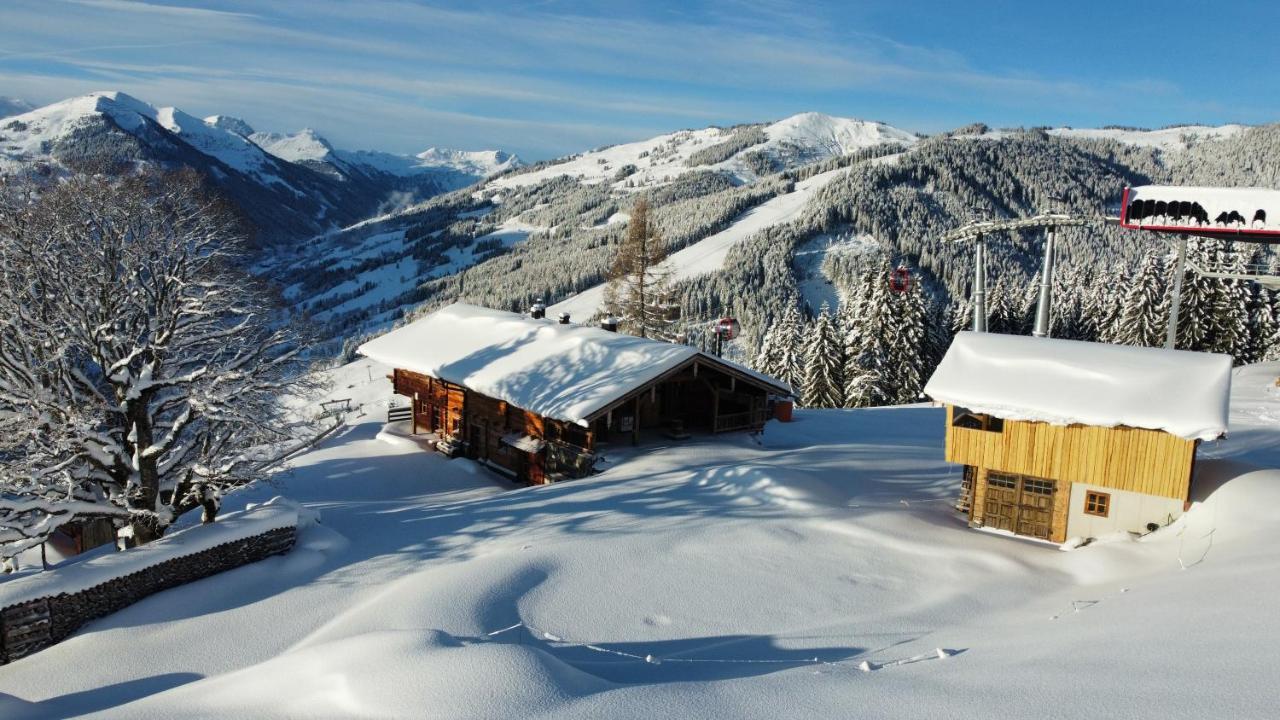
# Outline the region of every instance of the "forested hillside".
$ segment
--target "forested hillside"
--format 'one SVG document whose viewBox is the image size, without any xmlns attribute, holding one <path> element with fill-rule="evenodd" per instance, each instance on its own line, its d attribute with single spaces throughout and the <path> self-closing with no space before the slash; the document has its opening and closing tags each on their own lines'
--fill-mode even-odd
<svg viewBox="0 0 1280 720">
<path fill-rule="evenodd" d="M 1156 131 L 991 130 L 979 125 L 931 138 L 877 142 L 844 152 L 836 145 L 800 153 L 793 141 L 775 142 L 769 137 L 791 122 L 682 133 L 533 166 L 322 239 L 310 252 L 274 267 L 281 277 L 295 278 L 286 295 L 349 349 L 366 335 L 455 299 L 520 311 L 539 299 L 552 304 L 581 293 L 593 300 L 626 229 L 628 210 L 642 197 L 671 252 L 688 249 L 672 258 L 684 332 L 693 343 L 705 343 L 707 322 L 724 314 L 738 318 L 745 332 L 726 352 L 805 387 L 804 376 L 770 364 L 761 352 L 768 328 L 782 328 L 773 345 L 795 343 L 790 355 L 806 368 L 818 357 L 836 357 L 828 382 L 840 386 L 815 404 L 876 404 L 913 399 L 952 331 L 970 323 L 967 297 L 972 273 L 968 246 L 941 243 L 942 233 L 973 219 L 1019 217 L 1054 208 L 1100 219 L 1090 226 L 1060 230 L 1054 335 L 1150 344 L 1162 339 L 1168 277 L 1166 244 L 1100 221 L 1116 213 L 1124 186 L 1151 183 L 1275 184 L 1280 128 L 1194 127 Z M 1232 351 L 1241 359 L 1264 357 L 1274 345 L 1272 323 L 1258 313 L 1271 299 L 1251 286 L 1187 278 L 1189 293 L 1221 297 L 1243 321 L 1183 315 L 1185 346 Z M 1042 239 L 1039 233 L 1015 233 L 991 240 L 989 322 L 995 331 L 1030 332 Z M 699 242 L 753 221 L 761 228 L 730 245 L 720 266 L 681 271 L 681 259 L 700 254 Z M 776 222 L 759 222 L 759 216 L 804 185 L 801 210 Z M 909 267 L 914 291 L 901 295 L 879 292 L 893 267 Z M 1233 248 L 1207 243 L 1193 249 L 1219 264 L 1237 261 Z M 744 156 L 765 152 L 771 145 L 789 148 L 766 164 Z M 1227 330 L 1233 321 L 1250 328 L 1243 336 Z M 896 375 L 882 368 L 903 366 L 902 356 L 912 365 Z M 590 314 L 575 310 L 574 321 L 587 322 Z M 812 341 L 813 331 L 836 339 Z M 824 301 L 830 317 L 820 320 Z"/>
</svg>

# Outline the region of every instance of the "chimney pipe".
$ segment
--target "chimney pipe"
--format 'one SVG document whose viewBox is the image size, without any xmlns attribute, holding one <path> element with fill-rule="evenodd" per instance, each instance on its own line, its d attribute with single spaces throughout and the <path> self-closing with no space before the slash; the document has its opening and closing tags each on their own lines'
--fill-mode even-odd
<svg viewBox="0 0 1280 720">
<path fill-rule="evenodd" d="M 570 313 L 566 312 L 559 313 L 558 320 L 559 324 L 565 325 L 570 324 Z"/>
<path fill-rule="evenodd" d="M 532 304 L 529 312 L 531 317 L 535 319 L 541 319 L 545 318 L 546 306 L 540 301 Z"/>
<path fill-rule="evenodd" d="M 613 316 L 608 316 L 601 321 L 601 328 L 607 331 L 613 332 L 617 332 L 619 323 L 619 319 Z"/>
</svg>

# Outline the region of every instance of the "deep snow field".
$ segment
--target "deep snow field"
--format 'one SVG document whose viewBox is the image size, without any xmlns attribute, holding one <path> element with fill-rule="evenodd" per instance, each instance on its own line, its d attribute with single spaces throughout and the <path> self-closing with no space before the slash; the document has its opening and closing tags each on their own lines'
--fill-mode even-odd
<svg viewBox="0 0 1280 720">
<path fill-rule="evenodd" d="M 641 455 L 627 446 L 606 451 L 607 471 L 591 479 L 521 490 L 466 460 L 448 460 L 382 428 L 390 392 L 383 369 L 362 361 L 336 370 L 333 396 L 362 399 L 364 413 L 270 484 L 229 495 L 224 513 L 282 494 L 320 511 L 321 524 L 305 527 L 293 552 L 157 595 L 89 625 L 61 644 L 0 669 L 0 718 L 107 717 L 779 718 L 788 717 L 1074 718 L 1275 717 L 1280 707 L 1280 516 L 1280 471 L 1254 469 L 1280 466 L 1280 398 L 1272 394 L 1280 364 L 1248 367 L 1235 375 L 1231 438 L 1202 445 L 1197 470 L 1200 501 L 1184 519 L 1141 540 L 1114 539 L 1066 552 L 1053 545 L 970 530 L 951 508 L 961 473 L 942 461 L 943 410 L 929 407 L 798 412 L 794 424 L 770 423 L 763 437 L 731 436 L 662 445 Z"/>
</svg>

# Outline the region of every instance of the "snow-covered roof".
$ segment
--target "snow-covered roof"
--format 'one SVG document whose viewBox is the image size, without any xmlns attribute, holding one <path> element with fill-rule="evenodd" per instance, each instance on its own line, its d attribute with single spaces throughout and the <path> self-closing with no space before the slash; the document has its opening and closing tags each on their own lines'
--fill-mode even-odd
<svg viewBox="0 0 1280 720">
<path fill-rule="evenodd" d="M 1125 426 L 1162 430 L 1187 439 L 1216 439 L 1227 431 L 1232 359 L 1227 355 L 987 333 L 959 332 L 925 388 L 925 393 L 937 401 L 1012 420 L 1041 421 L 1061 425 Z"/>
<path fill-rule="evenodd" d="M 1126 189 L 1121 212 L 1121 226 L 1133 229 L 1158 230 L 1229 236 L 1263 235 L 1269 238 L 1280 234 L 1280 190 L 1251 187 L 1242 188 L 1146 185 Z"/>
<path fill-rule="evenodd" d="M 647 339 L 574 324 L 561 325 L 555 322 L 461 303 L 456 303 L 368 342 L 357 352 L 381 363 L 445 380 L 542 416 L 586 426 L 592 418 L 634 390 L 696 358 L 707 364 L 717 365 L 785 394 L 791 391 L 785 384 L 733 363 L 701 353 L 692 347 Z"/>
</svg>

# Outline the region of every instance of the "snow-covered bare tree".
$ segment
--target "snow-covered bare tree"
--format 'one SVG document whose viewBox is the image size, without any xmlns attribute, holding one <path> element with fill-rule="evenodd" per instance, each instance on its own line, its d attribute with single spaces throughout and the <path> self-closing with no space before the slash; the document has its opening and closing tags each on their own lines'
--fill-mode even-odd
<svg viewBox="0 0 1280 720">
<path fill-rule="evenodd" d="M 620 329 L 633 335 L 659 339 L 670 339 L 672 321 L 673 297 L 670 286 L 670 272 L 661 265 L 666 257 L 666 247 L 650 221 L 648 203 L 642 198 L 634 203 L 628 223 L 627 235 L 619 248 L 610 271 L 605 293 L 604 310 L 620 320 Z"/>
<path fill-rule="evenodd" d="M 306 430 L 285 411 L 279 395 L 303 389 L 300 338 L 288 323 L 271 323 L 264 295 L 234 261 L 243 242 L 235 215 L 203 189 L 195 174 L 141 171 L 115 179 L 81 175 L 43 186 L 28 180 L 9 180 L 0 190 L 0 557 L 8 558 L 40 542 L 63 523 L 87 518 L 108 517 L 138 544 L 155 538 L 185 512 L 199 507 L 212 522 L 223 490 L 252 481 Z"/>
</svg>

